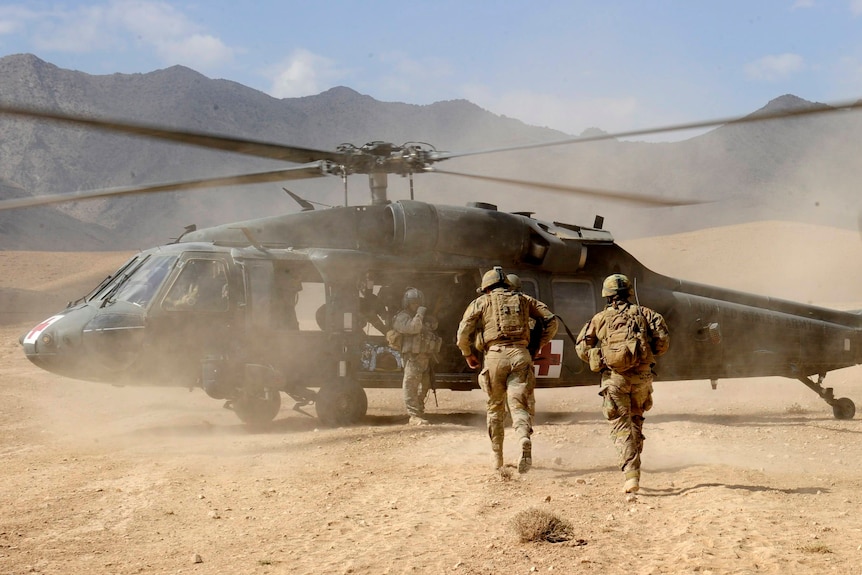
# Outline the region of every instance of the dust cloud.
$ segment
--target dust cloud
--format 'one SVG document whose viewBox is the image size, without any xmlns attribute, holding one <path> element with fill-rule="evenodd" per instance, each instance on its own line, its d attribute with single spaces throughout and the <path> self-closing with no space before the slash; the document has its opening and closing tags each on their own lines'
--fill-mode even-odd
<svg viewBox="0 0 862 575">
<path fill-rule="evenodd" d="M 7 290 L 25 290 L 63 300 L 78 298 L 128 257 L 128 253 L 70 254 L 0 252 L 3 324 L 0 328 L 0 452 L 3 456 L 0 529 L 0 571 L 7 573 L 352 573 L 625 573 L 733 573 L 778 572 L 823 574 L 859 570 L 861 529 L 855 512 L 862 504 L 862 449 L 860 419 L 835 421 L 828 406 L 798 382 L 773 377 L 720 381 L 715 391 L 706 381 L 656 383 L 654 408 L 647 416 L 642 491 L 626 498 L 595 388 L 538 390 L 533 469 L 525 476 L 492 473 L 482 393 L 440 391 L 426 409 L 433 426 L 407 427 L 399 390 L 369 390 L 369 414 L 360 425 L 328 430 L 286 402 L 270 430 L 251 433 L 230 412 L 198 390 L 121 388 L 70 380 L 41 371 L 24 359 L 16 337 L 57 308 L 36 308 L 27 322 L 11 313 Z M 765 222 L 623 243 L 625 247 L 658 273 L 820 303 L 855 305 L 860 243 L 855 234 L 832 228 Z M 573 540 L 559 543 L 521 542 L 511 526 L 515 516 L 533 507 L 570 523 Z M 862 372 L 858 366 L 828 375 L 838 394 L 862 401 Z M 511 465 L 516 461 L 515 434 L 507 433 L 504 455 Z M 616 552 L 625 540 L 626 554 Z"/>
</svg>

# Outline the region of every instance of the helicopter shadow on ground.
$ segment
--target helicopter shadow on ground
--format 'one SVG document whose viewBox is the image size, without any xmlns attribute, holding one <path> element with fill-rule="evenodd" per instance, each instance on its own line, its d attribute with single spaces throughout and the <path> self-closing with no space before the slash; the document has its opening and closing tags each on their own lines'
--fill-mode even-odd
<svg viewBox="0 0 862 575">
<path fill-rule="evenodd" d="M 305 433 L 328 428 L 311 414 L 302 412 L 298 415 L 282 412 L 282 415 L 267 425 L 251 426 L 239 422 L 227 424 L 213 423 L 206 419 L 190 422 L 144 427 L 128 432 L 131 436 L 176 436 L 197 437 L 217 435 L 249 435 Z M 647 415 L 647 425 L 684 422 L 733 427 L 806 427 L 841 433 L 862 434 L 862 429 L 829 426 L 824 424 L 837 421 L 827 416 L 817 417 L 781 414 L 739 415 L 716 414 L 666 413 L 654 416 Z M 408 430 L 421 430 L 431 432 L 453 426 L 484 430 L 486 426 L 486 413 L 478 410 L 454 410 L 447 412 L 437 412 L 425 414 L 431 425 L 418 427 L 408 425 L 406 414 L 367 414 L 357 424 L 341 427 L 341 429 L 373 427 L 378 428 L 389 428 L 398 433 Z M 601 414 L 593 411 L 578 412 L 569 411 L 565 412 L 537 412 L 534 421 L 534 425 L 565 426 L 592 426 L 606 423 Z"/>
</svg>

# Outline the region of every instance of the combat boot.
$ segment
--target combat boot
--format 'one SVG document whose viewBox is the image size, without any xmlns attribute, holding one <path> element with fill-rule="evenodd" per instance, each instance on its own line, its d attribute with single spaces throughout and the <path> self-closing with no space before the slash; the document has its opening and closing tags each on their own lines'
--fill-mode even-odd
<svg viewBox="0 0 862 575">
<path fill-rule="evenodd" d="M 429 421 L 423 417 L 419 416 L 410 416 L 409 421 L 409 425 L 419 426 L 430 425 L 430 421 Z"/>
<path fill-rule="evenodd" d="M 626 479 L 624 485 L 624 493 L 636 493 L 639 489 L 639 472 L 627 472 L 626 475 Z"/>
<path fill-rule="evenodd" d="M 502 450 L 499 451 L 495 450 L 492 454 L 492 463 L 496 471 L 504 467 L 504 462 Z"/>
<path fill-rule="evenodd" d="M 518 466 L 519 473 L 526 473 L 530 468 L 532 464 L 531 449 L 532 445 L 531 438 L 525 437 L 520 440 L 521 450 L 521 454 Z"/>
</svg>

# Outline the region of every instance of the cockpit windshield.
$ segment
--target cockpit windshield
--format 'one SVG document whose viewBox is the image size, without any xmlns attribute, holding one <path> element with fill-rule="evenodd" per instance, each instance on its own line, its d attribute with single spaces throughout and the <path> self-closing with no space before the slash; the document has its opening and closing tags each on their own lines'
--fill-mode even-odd
<svg viewBox="0 0 862 575">
<path fill-rule="evenodd" d="M 111 281 L 95 294 L 94 299 L 98 298 L 103 299 L 108 298 L 112 301 L 124 301 L 145 307 L 152 301 L 177 259 L 175 255 L 153 255 L 138 261 L 134 259 L 126 265 L 113 277 Z"/>
</svg>

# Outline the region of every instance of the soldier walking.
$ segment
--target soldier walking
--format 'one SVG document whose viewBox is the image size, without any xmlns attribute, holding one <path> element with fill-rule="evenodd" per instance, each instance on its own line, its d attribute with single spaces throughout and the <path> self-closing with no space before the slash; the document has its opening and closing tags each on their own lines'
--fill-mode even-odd
<svg viewBox="0 0 862 575">
<path fill-rule="evenodd" d="M 592 371 L 601 371 L 602 377 L 599 393 L 603 398 L 603 413 L 611 426 L 610 435 L 618 453 L 618 463 L 625 477 L 624 493 L 638 492 L 640 478 L 644 415 L 653 405 L 652 392 L 656 357 L 666 352 L 669 346 L 669 334 L 664 318 L 652 309 L 629 302 L 631 287 L 629 279 L 623 274 L 614 274 L 604 279 L 602 293 L 607 303 L 604 310 L 596 314 L 582 329 L 576 341 L 576 350 L 580 358 L 589 364 Z"/>
<path fill-rule="evenodd" d="M 518 469 L 523 474 L 532 466 L 532 420 L 535 379 L 529 376 L 533 368 L 532 357 L 527 347 L 530 342 L 530 318 L 534 319 L 542 328 L 538 350 L 557 333 L 557 319 L 545 304 L 525 294 L 512 290 L 501 267 L 497 266 L 483 275 L 481 286 L 477 291 L 481 293 L 466 309 L 457 331 L 457 344 L 470 368 L 477 369 L 481 364 L 471 347 L 484 354 L 484 365 L 479 375 L 479 384 L 488 395 L 487 410 L 487 425 L 493 453 L 493 462 L 496 470 L 504 466 L 503 451 L 504 429 L 507 405 L 511 415 L 521 450 Z"/>
</svg>

